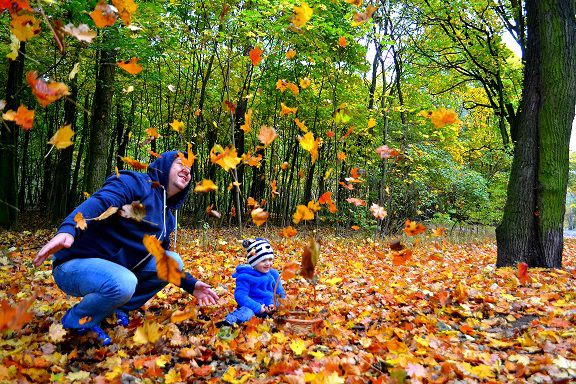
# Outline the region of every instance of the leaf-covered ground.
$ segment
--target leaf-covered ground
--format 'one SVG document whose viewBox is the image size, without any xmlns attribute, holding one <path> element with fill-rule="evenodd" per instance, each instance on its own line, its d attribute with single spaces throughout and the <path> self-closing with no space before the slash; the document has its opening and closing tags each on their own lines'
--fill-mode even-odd
<svg viewBox="0 0 576 384">
<path fill-rule="evenodd" d="M 392 258 L 389 242 L 353 237 L 320 236 L 321 252 L 316 272 L 319 279 L 314 300 L 313 287 L 299 277 L 285 282 L 289 298 L 274 319 L 253 321 L 236 329 L 216 328 L 214 324 L 234 308 L 232 272 L 237 264 L 245 260 L 241 245 L 234 232 L 209 232 L 181 231 L 179 247 L 189 271 L 214 286 L 221 296 L 221 306 L 196 310 L 193 297 L 170 285 L 137 313 L 133 313 L 129 327 L 105 325 L 114 342 L 110 347 L 100 347 L 93 335 L 73 337 L 61 329 L 60 318 L 77 299 L 63 294 L 54 284 L 48 262 L 41 269 L 34 269 L 31 262 L 37 250 L 53 233 L 39 229 L 35 232 L 2 232 L 3 245 L 0 257 L 0 282 L 1 324 L 9 323 L 12 310 L 36 293 L 37 297 L 30 309 L 32 316 L 17 314 L 24 322 L 18 331 L 4 330 L 0 339 L 0 382 L 69 382 L 88 383 L 121 382 L 174 383 L 178 382 L 349 383 L 464 383 L 487 382 L 544 383 L 576 381 L 576 240 L 566 239 L 563 270 L 528 270 L 528 281 L 521 283 L 516 268 L 495 269 L 496 248 L 492 240 L 474 241 L 458 244 L 427 237 L 415 246 L 411 257 Z M 257 234 L 270 237 L 276 250 L 275 266 L 279 269 L 289 261 L 299 261 L 308 238 L 301 236 L 285 240 L 270 232 Z M 324 321 L 316 328 L 289 325 L 283 321 L 283 312 L 290 308 L 306 308 Z M 413 239 L 402 239 L 412 249 Z"/>
</svg>

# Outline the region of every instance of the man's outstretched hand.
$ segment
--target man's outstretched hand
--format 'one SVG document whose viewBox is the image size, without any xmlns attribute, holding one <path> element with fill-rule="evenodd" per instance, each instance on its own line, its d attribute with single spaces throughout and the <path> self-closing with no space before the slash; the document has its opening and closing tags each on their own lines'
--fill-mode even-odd
<svg viewBox="0 0 576 384">
<path fill-rule="evenodd" d="M 49 242 L 44 245 L 33 261 L 34 265 L 38 268 L 45 260 L 47 258 L 53 254 L 64 248 L 70 248 L 74 241 L 74 237 L 67 233 L 59 233 L 52 238 Z"/>
<path fill-rule="evenodd" d="M 194 290 L 193 295 L 198 299 L 198 303 L 202 306 L 207 305 L 216 305 L 219 298 L 217 294 L 211 289 L 209 285 L 201 281 L 197 281 Z"/>
</svg>

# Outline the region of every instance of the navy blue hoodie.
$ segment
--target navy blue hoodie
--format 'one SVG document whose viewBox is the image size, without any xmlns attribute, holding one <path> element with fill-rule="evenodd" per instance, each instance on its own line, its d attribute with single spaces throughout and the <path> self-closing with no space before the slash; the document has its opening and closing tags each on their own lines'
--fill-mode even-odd
<svg viewBox="0 0 576 384">
<path fill-rule="evenodd" d="M 107 178 L 102 188 L 97 191 L 68 215 L 59 228 L 58 232 L 71 234 L 74 238 L 74 242 L 70 248 L 61 250 L 54 255 L 53 267 L 74 258 L 99 258 L 111 261 L 132 270 L 144 265 L 144 261 L 151 257 L 143 243 L 144 234 L 156 236 L 162 243 L 164 249 L 169 249 L 171 232 L 175 229 L 176 222 L 172 210 L 177 209 L 182 205 L 189 191 L 190 184 L 183 190 L 165 201 L 170 169 L 179 151 L 170 151 L 164 153 L 149 165 L 147 174 L 131 171 L 120 171 L 120 177 L 113 175 Z M 88 226 L 86 230 L 77 229 L 74 218 L 79 211 L 85 219 L 94 219 L 111 207 L 120 208 L 135 201 L 141 201 L 146 211 L 146 217 L 141 223 L 129 218 L 124 218 L 118 213 L 104 220 L 87 220 Z M 192 294 L 196 280 L 187 272 L 185 277 L 180 286 Z"/>
</svg>

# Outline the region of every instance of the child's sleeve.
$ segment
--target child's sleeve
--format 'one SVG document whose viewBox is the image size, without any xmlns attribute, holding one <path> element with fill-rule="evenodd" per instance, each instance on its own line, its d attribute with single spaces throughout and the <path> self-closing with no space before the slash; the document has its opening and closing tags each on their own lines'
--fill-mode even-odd
<svg viewBox="0 0 576 384">
<path fill-rule="evenodd" d="M 243 307 L 247 307 L 251 309 L 255 314 L 261 314 L 262 304 L 257 302 L 249 297 L 250 287 L 250 283 L 246 279 L 238 278 L 236 280 L 236 286 L 234 294 L 235 299 L 239 306 Z"/>
</svg>

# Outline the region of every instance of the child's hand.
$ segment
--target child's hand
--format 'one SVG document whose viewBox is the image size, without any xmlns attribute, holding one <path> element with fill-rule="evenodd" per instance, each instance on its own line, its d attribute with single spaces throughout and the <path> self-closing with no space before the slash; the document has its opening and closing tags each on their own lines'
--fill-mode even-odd
<svg viewBox="0 0 576 384">
<path fill-rule="evenodd" d="M 274 304 L 270 304 L 267 308 L 266 306 L 266 312 L 269 314 L 271 314 L 275 312 L 276 310 L 276 306 L 275 308 Z"/>
<path fill-rule="evenodd" d="M 261 306 L 260 313 L 264 313 L 267 312 L 267 306 L 266 308 L 265 304 L 261 304 Z"/>
</svg>

